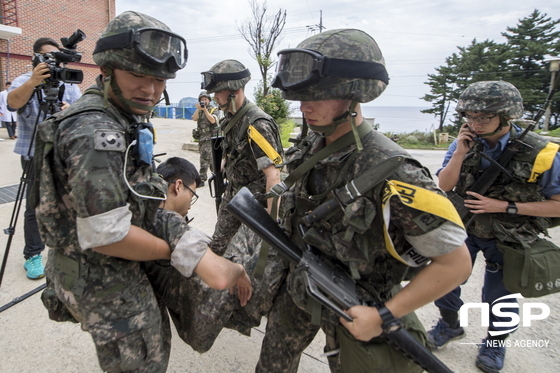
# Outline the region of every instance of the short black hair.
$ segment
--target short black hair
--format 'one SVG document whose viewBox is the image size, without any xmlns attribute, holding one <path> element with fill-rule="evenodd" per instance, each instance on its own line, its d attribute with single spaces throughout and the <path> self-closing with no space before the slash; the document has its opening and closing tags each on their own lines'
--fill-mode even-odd
<svg viewBox="0 0 560 373">
<path fill-rule="evenodd" d="M 161 175 L 168 183 L 178 179 L 182 180 L 184 184 L 189 185 L 195 183 L 198 188 L 202 182 L 200 176 L 195 166 L 191 162 L 184 158 L 178 157 L 171 157 L 157 167 L 157 173 Z"/>
<path fill-rule="evenodd" d="M 36 53 L 40 53 L 41 50 L 44 45 L 50 45 L 54 46 L 59 49 L 61 49 L 59 45 L 54 39 L 46 37 L 43 37 L 36 40 L 33 45 L 33 52 Z"/>
<path fill-rule="evenodd" d="M 6 85 L 10 85 L 13 83 L 9 81 L 4 84 Z"/>
</svg>

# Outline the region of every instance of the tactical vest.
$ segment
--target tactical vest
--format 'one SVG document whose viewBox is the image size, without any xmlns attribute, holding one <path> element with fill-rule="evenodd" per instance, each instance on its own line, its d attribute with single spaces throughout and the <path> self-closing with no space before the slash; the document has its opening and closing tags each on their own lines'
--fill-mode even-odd
<svg viewBox="0 0 560 373">
<path fill-rule="evenodd" d="M 32 205 L 36 206 L 37 218 L 41 235 L 46 245 L 52 248 L 62 248 L 67 256 L 74 252 L 83 252 L 79 247 L 76 228 L 76 219 L 71 200 L 69 196 L 71 192 L 68 188 L 67 181 L 62 178 L 60 171 L 64 169 L 63 161 L 58 156 L 57 142 L 66 123 L 71 124 L 73 120 L 77 120 L 79 115 L 89 112 L 101 112 L 114 121 L 119 129 L 125 132 L 124 149 L 130 144 L 132 135 L 130 127 L 133 118 L 127 118 L 112 105 L 105 107 L 102 92 L 99 87 L 93 87 L 88 89 L 80 99 L 66 110 L 55 114 L 38 125 L 36 141 L 36 156 L 34 156 L 36 180 L 31 197 Z M 132 215 L 132 224 L 147 229 L 152 223 L 160 201 L 139 198 L 129 191 L 125 190 Z M 130 153 L 127 163 L 127 178 L 133 187 L 141 184 L 150 185 L 161 194 L 167 190 L 165 181 L 152 173 L 151 166 L 138 166 Z"/>
<path fill-rule="evenodd" d="M 502 172 L 486 193 L 486 197 L 505 201 L 518 202 L 531 202 L 546 201 L 546 197 L 541 194 L 542 187 L 538 185 L 537 181 L 529 182 L 535 160 L 540 151 L 549 143 L 539 135 L 529 132 L 522 141 L 532 146 L 532 149 L 516 153 L 505 168 L 514 177 L 511 178 Z M 532 242 L 539 233 L 544 233 L 551 223 L 549 218 L 520 215 L 512 215 L 504 213 L 475 214 L 474 221 L 467 229 L 468 233 L 483 238 L 502 238 L 507 231 L 514 234 L 520 239 Z M 466 192 L 484 171 L 480 167 L 482 156 L 477 152 L 482 152 L 483 144 L 478 144 L 466 154 L 462 167 L 460 180 L 454 191 L 464 198 L 467 196 Z"/>
<path fill-rule="evenodd" d="M 316 247 L 329 261 L 347 268 L 360 285 L 357 287 L 360 298 L 366 301 L 387 300 L 394 285 L 398 285 L 403 279 L 409 267 L 395 259 L 388 251 L 384 241 L 383 224 L 381 209 L 381 189 L 385 183 L 382 183 L 351 203 L 343 210 L 338 208 L 324 219 L 314 223 L 307 231 L 304 237 L 300 237 L 297 228 L 305 215 L 330 198 L 329 192 L 346 184 L 365 172 L 371 172 L 378 163 L 390 157 L 400 155 L 405 156 L 407 164 L 421 165 L 399 146 L 376 131 L 372 131 L 362 137 L 363 151 L 357 153 L 355 143 L 319 162 L 312 171 L 305 174 L 282 196 L 281 213 L 284 228 L 299 247 L 304 247 L 304 243 Z M 292 171 L 312 156 L 312 148 L 321 140 L 312 132 L 307 138 L 286 152 L 288 170 Z M 297 286 L 297 276 L 291 276 L 289 290 L 297 304 L 305 306 L 306 298 L 303 288 Z M 410 247 L 403 235 L 397 235 L 392 239 L 399 253 Z M 390 178 L 409 180 L 407 172 L 400 167 Z"/>
<path fill-rule="evenodd" d="M 270 123 L 270 127 L 275 134 L 276 140 L 276 144 L 270 144 L 275 148 L 278 153 L 282 154 L 283 150 L 281 144 L 278 127 L 273 118 L 268 115 L 261 109 L 255 105 L 248 110 L 243 116 L 230 130 L 222 142 L 223 153 L 226 158 L 225 169 L 225 173 L 229 183 L 227 188 L 233 188 L 234 193 L 245 185 L 253 192 L 264 192 L 266 184 L 266 178 L 263 172 L 257 168 L 256 159 L 248 139 L 248 128 L 259 120 L 265 120 Z M 221 125 L 222 130 L 225 128 L 231 119 L 231 115 L 229 114 L 224 119 Z M 244 105 L 238 110 L 241 110 L 249 101 L 245 100 Z"/>
</svg>

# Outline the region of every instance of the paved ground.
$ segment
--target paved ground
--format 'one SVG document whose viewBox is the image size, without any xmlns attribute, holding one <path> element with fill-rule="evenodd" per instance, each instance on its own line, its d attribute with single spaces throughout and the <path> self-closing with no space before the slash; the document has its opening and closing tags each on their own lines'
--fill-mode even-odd
<svg viewBox="0 0 560 373">
<path fill-rule="evenodd" d="M 33 372 L 40 371 L 45 373 L 100 372 L 92 342 L 88 333 L 82 332 L 78 325 L 50 321 L 37 293 L 0 314 L 0 372 Z M 265 323 L 254 329 L 250 338 L 242 336 L 235 332 L 224 330 L 210 351 L 202 355 L 195 352 L 175 335 L 168 372 L 252 372 L 257 361 Z M 512 347 L 508 349 L 504 373 L 531 372 L 543 373 L 560 371 L 560 294 L 534 300 L 522 300 L 521 303 L 542 302 L 550 307 L 551 314 L 547 319 L 533 322 L 532 326 L 520 328 L 510 339 L 514 342 L 521 343 L 525 341 L 548 341 L 547 347 Z M 23 263 L 22 250 L 23 244 L 22 217 L 20 213 L 6 263 L 6 271 L 0 287 L 0 306 L 44 283 L 44 280 L 34 281 L 28 280 L 22 267 Z M 475 344 L 485 336 L 485 328 L 480 327 L 478 312 L 472 311 L 467 336 L 458 343 L 451 344 L 437 355 L 456 372 L 479 372 L 474 365 L 477 350 Z M 183 156 L 198 165 L 198 153 L 183 149 L 183 144 L 191 140 L 193 121 L 163 119 L 154 119 L 158 133 L 158 142 L 155 153 L 167 152 L 163 159 L 170 156 Z M 2 172 L 0 176 L 0 188 L 18 184 L 21 171 L 19 156 L 12 153 L 14 142 L 8 139 L 5 129 L 0 129 L 0 138 L 8 140 L 0 141 L 0 158 L 2 162 Z M 201 198 L 189 215 L 195 218 L 192 224 L 208 233 L 212 233 L 216 217 L 214 205 L 206 186 L 197 191 Z M 299 372 L 329 372 L 328 368 L 322 355 L 322 335 L 320 334 L 306 351 L 301 361 Z M 483 270 L 480 258 L 469 281 L 463 288 L 465 302 L 479 302 Z M 439 167 L 444 153 L 440 151 L 428 151 L 412 150 L 411 153 L 433 172 Z M 14 208 L 14 202 L 0 201 L 0 229 L 8 228 Z M 438 317 L 436 309 L 431 303 L 417 312 L 428 329 Z M 4 258 L 8 237 L 4 234 L 0 239 L 0 260 Z M 553 240 L 560 245 L 560 228 L 552 232 Z"/>
</svg>

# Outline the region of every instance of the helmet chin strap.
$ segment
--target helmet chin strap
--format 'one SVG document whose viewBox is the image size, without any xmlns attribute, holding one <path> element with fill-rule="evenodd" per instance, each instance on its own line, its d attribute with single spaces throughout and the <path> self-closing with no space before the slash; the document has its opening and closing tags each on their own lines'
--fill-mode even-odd
<svg viewBox="0 0 560 373">
<path fill-rule="evenodd" d="M 222 111 L 227 112 L 229 109 L 231 104 L 231 110 L 234 115 L 237 111 L 235 100 L 236 95 L 235 94 L 234 92 L 230 92 L 230 94 L 226 103 L 222 105 L 219 105 L 219 107 Z"/>
<path fill-rule="evenodd" d="M 477 135 L 477 137 L 482 138 L 484 138 L 492 136 L 496 134 L 501 131 L 504 127 L 506 127 L 510 125 L 509 121 L 505 118 L 501 116 L 499 116 L 500 122 L 496 130 L 491 133 L 479 135 Z"/>
<path fill-rule="evenodd" d="M 357 101 L 352 101 L 348 110 L 341 115 L 335 118 L 332 123 L 326 126 L 319 126 L 308 124 L 308 127 L 313 131 L 320 137 L 327 137 L 333 134 L 337 127 L 342 124 L 347 122 L 349 117 L 351 123 L 352 129 L 356 142 L 358 150 L 359 152 L 363 149 L 359 135 L 357 129 L 356 121 L 355 119 L 357 115 L 355 109 L 358 103 Z"/>
<path fill-rule="evenodd" d="M 109 91 L 109 86 L 110 86 L 115 96 L 124 109 L 130 113 L 135 114 L 132 110 L 132 107 L 149 112 L 150 112 L 154 109 L 155 105 L 142 105 L 131 100 L 123 98 L 122 92 L 119 87 L 113 75 L 113 69 L 109 67 L 106 67 L 107 75 L 103 78 L 104 84 L 104 97 L 105 105 L 108 106 Z"/>
</svg>

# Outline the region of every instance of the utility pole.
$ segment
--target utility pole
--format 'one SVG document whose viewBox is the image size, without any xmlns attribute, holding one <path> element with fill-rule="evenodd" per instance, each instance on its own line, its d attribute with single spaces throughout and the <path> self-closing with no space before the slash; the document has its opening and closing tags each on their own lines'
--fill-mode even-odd
<svg viewBox="0 0 560 373">
<path fill-rule="evenodd" d="M 556 77 L 556 75 L 560 69 L 560 57 L 552 57 L 544 61 L 550 62 L 551 79 L 550 83 L 549 92 L 553 91 L 553 87 Z M 545 109 L 545 117 L 543 125 L 543 132 L 548 132 L 550 116 L 551 116 L 551 108 L 552 100 Z"/>
<path fill-rule="evenodd" d="M 313 32 L 317 30 L 318 28 L 320 34 L 324 28 L 322 21 L 322 10 L 320 10 L 320 22 L 319 24 L 311 25 L 306 26 L 309 30 Z"/>
</svg>

